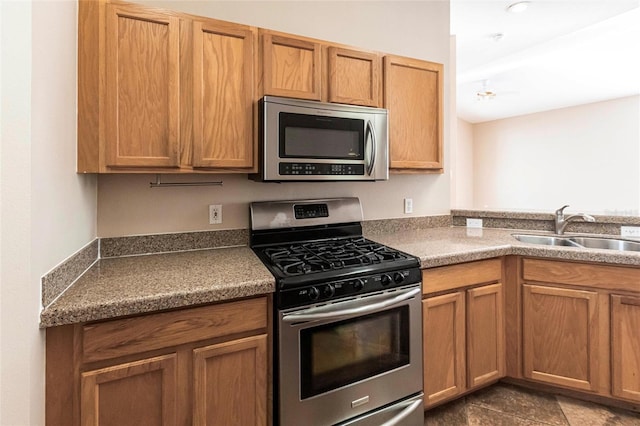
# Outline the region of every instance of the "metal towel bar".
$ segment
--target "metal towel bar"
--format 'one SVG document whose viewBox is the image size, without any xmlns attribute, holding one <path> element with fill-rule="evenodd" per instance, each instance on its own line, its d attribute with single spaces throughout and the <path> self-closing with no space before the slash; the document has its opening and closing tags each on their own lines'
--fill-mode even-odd
<svg viewBox="0 0 640 426">
<path fill-rule="evenodd" d="M 215 181 L 193 182 L 161 182 L 161 175 L 157 173 L 156 178 L 156 182 L 150 182 L 150 188 L 167 187 L 192 186 L 222 186 L 224 182 L 220 181 Z"/>
</svg>

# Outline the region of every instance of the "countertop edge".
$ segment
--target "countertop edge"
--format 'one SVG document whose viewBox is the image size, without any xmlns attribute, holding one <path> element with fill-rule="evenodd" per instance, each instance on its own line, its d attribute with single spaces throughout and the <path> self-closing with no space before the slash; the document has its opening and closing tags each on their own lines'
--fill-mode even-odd
<svg viewBox="0 0 640 426">
<path fill-rule="evenodd" d="M 174 309 L 190 308 L 200 305 L 266 295 L 275 292 L 275 278 L 253 281 L 239 281 L 234 284 L 219 287 L 199 288 L 192 291 L 161 293 L 124 300 L 117 300 L 112 303 L 80 304 L 69 308 L 61 307 L 54 302 L 41 311 L 39 327 L 44 329 L 52 327 L 145 314 Z M 636 253 L 613 252 L 609 250 L 579 249 L 568 247 L 546 247 L 505 240 L 489 242 L 484 245 L 473 247 L 466 247 L 441 253 L 425 254 L 403 248 L 401 243 L 383 243 L 413 255 L 419 258 L 423 269 L 462 263 L 510 255 L 526 256 L 630 266 L 640 266 L 640 255 Z M 433 228 L 442 232 L 446 229 L 457 229 L 456 228 Z M 376 241 L 383 235 L 370 236 Z M 507 239 L 506 234 L 497 239 Z"/>
</svg>

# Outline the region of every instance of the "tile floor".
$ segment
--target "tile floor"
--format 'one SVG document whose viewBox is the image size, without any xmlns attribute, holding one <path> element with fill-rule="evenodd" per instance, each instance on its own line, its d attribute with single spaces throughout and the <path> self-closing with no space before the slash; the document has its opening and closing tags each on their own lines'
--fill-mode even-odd
<svg viewBox="0 0 640 426">
<path fill-rule="evenodd" d="M 640 413 L 632 412 L 581 401 L 570 398 L 539 392 L 508 384 L 499 383 L 495 385 L 426 412 L 424 426 L 600 426 L 640 426 Z"/>
</svg>

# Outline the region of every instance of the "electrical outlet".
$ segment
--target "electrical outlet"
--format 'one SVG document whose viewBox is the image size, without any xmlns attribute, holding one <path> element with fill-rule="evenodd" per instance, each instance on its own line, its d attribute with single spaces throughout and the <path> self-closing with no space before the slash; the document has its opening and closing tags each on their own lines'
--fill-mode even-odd
<svg viewBox="0 0 640 426">
<path fill-rule="evenodd" d="M 621 236 L 630 237 L 640 237 L 640 227 L 634 226 L 621 226 Z"/>
<path fill-rule="evenodd" d="M 482 219 L 472 218 L 467 218 L 466 221 L 466 226 L 469 228 L 481 228 L 483 227 L 483 223 Z"/>
<path fill-rule="evenodd" d="M 413 202 L 412 198 L 405 198 L 404 201 L 404 212 L 405 214 L 409 214 L 413 212 Z"/>
<path fill-rule="evenodd" d="M 209 205 L 209 223 L 212 224 L 221 224 L 222 222 L 222 205 Z"/>
</svg>

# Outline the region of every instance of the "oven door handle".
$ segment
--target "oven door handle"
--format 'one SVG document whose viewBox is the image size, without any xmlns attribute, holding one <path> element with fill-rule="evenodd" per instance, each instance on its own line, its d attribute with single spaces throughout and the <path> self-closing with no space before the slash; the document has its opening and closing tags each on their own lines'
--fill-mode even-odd
<svg viewBox="0 0 640 426">
<path fill-rule="evenodd" d="M 379 302 L 357 307 L 327 312 L 309 313 L 305 313 L 311 310 L 302 311 L 295 313 L 285 315 L 282 317 L 282 321 L 289 323 L 318 320 L 331 319 L 335 319 L 356 314 L 364 314 L 380 310 L 397 304 L 412 298 L 421 292 L 421 288 L 415 288 L 406 292 L 405 292 L 390 299 Z"/>
<path fill-rule="evenodd" d="M 380 426 L 395 426 L 401 424 L 402 419 L 403 420 L 419 407 L 423 405 L 422 398 L 413 402 L 400 412 L 400 413 L 384 423 Z"/>
</svg>

